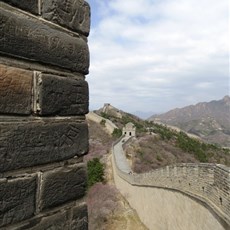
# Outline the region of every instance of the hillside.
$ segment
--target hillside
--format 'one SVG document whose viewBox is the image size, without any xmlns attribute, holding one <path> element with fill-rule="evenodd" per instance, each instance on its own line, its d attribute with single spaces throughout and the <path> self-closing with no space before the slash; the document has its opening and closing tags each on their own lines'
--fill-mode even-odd
<svg viewBox="0 0 230 230">
<path fill-rule="evenodd" d="M 198 138 L 189 137 L 186 133 L 167 127 L 164 125 L 141 119 L 131 114 L 121 111 L 114 107 L 110 106 L 112 111 L 108 110 L 106 111 L 102 108 L 95 112 L 114 122 L 120 129 L 128 122 L 135 124 L 137 132 L 137 138 L 132 141 L 129 145 L 125 147 L 126 154 L 132 165 L 133 170 L 138 173 L 145 172 L 168 165 L 178 163 L 197 162 L 220 163 L 230 166 L 230 150 L 219 147 L 213 144 L 204 143 Z M 115 113 L 119 111 L 119 115 Z"/>
<path fill-rule="evenodd" d="M 200 139 L 191 138 L 183 132 L 179 132 L 160 124 L 143 120 L 137 117 L 119 110 L 111 106 L 113 112 L 101 109 L 95 112 L 112 121 L 120 128 L 130 121 L 136 125 L 137 129 L 137 137 L 135 138 L 124 147 L 125 153 L 131 165 L 132 169 L 135 173 L 141 173 L 148 172 L 154 169 L 168 165 L 180 163 L 194 162 L 192 163 L 204 162 L 221 163 L 230 166 L 230 150 L 221 148 L 217 146 L 201 142 Z M 91 187 L 88 192 L 87 199 L 89 214 L 89 229 L 125 229 L 123 230 L 141 229 L 145 230 L 146 228 L 140 221 L 135 211 L 131 208 L 126 200 L 121 195 L 114 185 L 113 180 L 113 174 L 111 162 L 111 144 L 117 139 L 105 131 L 105 127 L 104 122 L 96 123 L 87 119 L 89 127 L 89 137 L 90 147 L 89 154 L 85 156 L 85 162 L 97 156 L 105 166 L 105 177 L 106 184 L 98 183 Z"/>
<path fill-rule="evenodd" d="M 134 210 L 130 207 L 128 203 L 125 199 L 116 188 L 113 182 L 113 175 L 111 161 L 111 147 L 114 140 L 116 139 L 107 133 L 103 124 L 99 124 L 91 120 L 87 119 L 89 130 L 89 144 L 90 146 L 88 155 L 84 155 L 84 161 L 88 162 L 94 158 L 99 158 L 104 165 L 105 175 L 105 183 L 97 183 L 91 187 L 88 191 L 87 198 L 88 212 L 89 218 L 89 230 L 93 230 L 97 229 L 104 230 L 109 229 L 113 230 L 117 229 L 126 230 L 131 230 L 135 229 L 142 230 L 146 230 L 146 228 L 141 222 L 138 216 Z"/>
<path fill-rule="evenodd" d="M 195 105 L 191 105 L 180 109 L 179 108 L 175 109 L 163 114 L 151 116 L 148 120 L 151 121 L 160 122 L 168 125 L 172 125 L 178 127 L 186 132 L 191 133 L 197 135 L 205 141 L 218 144 L 226 147 L 230 147 L 230 97 L 226 95 L 223 99 L 215 101 L 207 102 L 202 102 Z"/>
</svg>

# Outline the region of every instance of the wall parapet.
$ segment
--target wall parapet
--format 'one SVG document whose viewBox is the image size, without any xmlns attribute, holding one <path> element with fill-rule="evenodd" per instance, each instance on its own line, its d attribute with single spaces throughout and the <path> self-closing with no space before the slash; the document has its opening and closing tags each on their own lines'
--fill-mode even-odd
<svg viewBox="0 0 230 230">
<path fill-rule="evenodd" d="M 115 164 L 115 168 L 117 173 L 122 179 L 126 181 L 130 184 L 134 186 L 149 187 L 153 187 L 177 191 L 196 199 L 205 205 L 206 205 L 223 221 L 225 226 L 228 226 L 227 229 L 230 228 L 230 168 L 226 166 L 219 164 L 210 164 L 202 163 L 198 164 L 192 163 L 183 163 L 171 165 L 154 170 L 147 173 L 137 174 L 131 174 L 124 172 L 119 168 L 119 164 L 116 160 L 116 156 L 113 154 Z M 114 153 L 114 147 L 112 152 Z M 116 145 L 117 143 L 113 144 Z"/>
</svg>

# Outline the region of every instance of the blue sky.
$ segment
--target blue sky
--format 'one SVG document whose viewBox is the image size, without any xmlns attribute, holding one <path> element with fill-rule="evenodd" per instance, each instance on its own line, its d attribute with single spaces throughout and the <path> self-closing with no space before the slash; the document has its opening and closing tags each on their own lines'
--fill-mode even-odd
<svg viewBox="0 0 230 230">
<path fill-rule="evenodd" d="M 89 83 L 90 91 L 90 110 L 98 109 L 105 103 L 110 103 L 114 106 L 125 111 L 133 113 L 140 111 L 151 114 L 165 112 L 173 108 L 182 107 L 204 101 L 218 100 L 229 94 L 230 83 L 229 78 L 229 2 L 225 0 L 218 1 L 212 0 L 88 0 L 91 7 L 91 29 L 89 38 L 90 58 L 90 72 L 86 78 Z"/>
</svg>

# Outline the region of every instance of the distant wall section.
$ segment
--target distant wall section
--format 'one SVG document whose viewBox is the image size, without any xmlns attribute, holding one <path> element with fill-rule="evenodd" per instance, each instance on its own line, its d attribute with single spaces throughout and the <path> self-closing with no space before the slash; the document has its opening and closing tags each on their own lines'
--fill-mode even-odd
<svg viewBox="0 0 230 230">
<path fill-rule="evenodd" d="M 90 28 L 90 8 L 87 2 L 80 0 L 69 0 L 65 1 L 53 0 L 42 1 L 38 0 L 5 0 L 0 2 L 0 198 L 0 229 L 88 229 L 87 220 L 87 207 L 84 199 L 86 192 L 86 169 L 82 159 L 84 154 L 88 153 L 88 128 L 85 119 L 85 115 L 88 111 L 88 84 L 85 80 L 85 76 L 88 72 L 89 64 L 89 53 L 87 39 Z"/>
<path fill-rule="evenodd" d="M 86 118 L 100 124 L 102 121 L 103 119 L 105 122 L 105 127 L 108 132 L 108 133 L 112 134 L 115 128 L 116 130 L 118 127 L 108 119 L 106 119 L 100 116 L 93 112 L 89 112 L 86 117 L 88 117 Z"/>
</svg>

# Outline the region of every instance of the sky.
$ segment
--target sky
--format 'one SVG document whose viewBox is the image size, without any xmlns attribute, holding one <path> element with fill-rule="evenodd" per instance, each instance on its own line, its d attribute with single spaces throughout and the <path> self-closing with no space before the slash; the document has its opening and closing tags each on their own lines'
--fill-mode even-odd
<svg viewBox="0 0 230 230">
<path fill-rule="evenodd" d="M 88 40 L 90 52 L 90 65 L 89 74 L 86 78 L 89 84 L 90 96 L 90 110 L 102 108 L 105 103 L 109 103 L 119 109 L 135 114 L 140 115 L 139 111 L 148 116 L 158 113 L 163 113 L 175 108 L 179 108 L 200 102 L 222 99 L 226 95 L 230 95 L 229 62 L 229 33 L 230 29 L 229 12 L 229 1 L 224 0 L 106 0 L 87 0 L 91 7 L 91 28 Z"/>
</svg>

